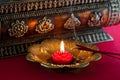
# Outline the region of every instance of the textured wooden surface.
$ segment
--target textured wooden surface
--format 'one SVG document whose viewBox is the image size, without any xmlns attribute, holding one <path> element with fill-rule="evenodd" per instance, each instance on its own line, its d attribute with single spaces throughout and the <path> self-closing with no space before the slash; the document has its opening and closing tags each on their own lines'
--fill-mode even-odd
<svg viewBox="0 0 120 80">
<path fill-rule="evenodd" d="M 20 49 L 23 53 L 29 45 L 35 43 L 39 42 L 38 43 L 42 40 L 49 38 L 71 38 L 75 37 L 75 35 L 73 31 L 73 29 L 75 29 L 79 38 L 82 42 L 89 43 L 108 41 L 112 40 L 112 38 L 103 31 L 99 29 L 103 27 L 103 26 L 112 25 L 118 23 L 120 18 L 119 17 L 120 6 L 118 5 L 120 4 L 119 0 L 70 0 L 62 0 L 64 1 L 58 0 L 37 0 L 15 1 L 11 0 L 10 2 L 1 2 L 0 5 L 0 46 L 1 56 L 6 55 L 12 54 L 12 52 L 18 53 L 19 55 L 19 51 Z M 7 52 L 11 53 L 7 54 Z"/>
</svg>

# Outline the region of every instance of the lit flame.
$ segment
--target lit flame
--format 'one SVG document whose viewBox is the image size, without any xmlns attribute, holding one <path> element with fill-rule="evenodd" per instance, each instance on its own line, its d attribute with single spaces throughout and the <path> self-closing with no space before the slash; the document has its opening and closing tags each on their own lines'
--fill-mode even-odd
<svg viewBox="0 0 120 80">
<path fill-rule="evenodd" d="M 60 50 L 63 54 L 64 52 L 64 43 L 65 42 L 61 41 L 60 46 Z"/>
</svg>

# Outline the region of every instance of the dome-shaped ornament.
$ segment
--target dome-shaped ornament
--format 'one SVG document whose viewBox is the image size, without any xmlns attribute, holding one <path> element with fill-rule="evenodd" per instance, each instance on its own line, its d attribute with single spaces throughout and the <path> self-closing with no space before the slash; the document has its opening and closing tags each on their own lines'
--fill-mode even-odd
<svg viewBox="0 0 120 80">
<path fill-rule="evenodd" d="M 76 27 L 80 26 L 81 23 L 78 18 L 75 17 L 74 14 L 71 14 L 71 17 L 67 19 L 66 23 L 64 24 L 64 28 L 69 29 L 74 29 Z"/>
<path fill-rule="evenodd" d="M 37 31 L 35 32 L 42 33 L 47 33 L 54 29 L 54 25 L 52 24 L 50 19 L 47 19 L 45 16 L 43 19 L 39 21 L 38 25 L 37 25 L 35 30 Z"/>
<path fill-rule="evenodd" d="M 17 37 L 15 38 L 20 37 L 24 36 L 25 32 L 26 34 L 28 30 L 28 26 L 24 24 L 26 23 L 23 21 L 21 21 L 21 22 L 17 20 L 14 24 L 13 22 L 11 26 L 13 27 L 10 29 L 8 29 L 9 35 L 12 36 Z"/>
</svg>

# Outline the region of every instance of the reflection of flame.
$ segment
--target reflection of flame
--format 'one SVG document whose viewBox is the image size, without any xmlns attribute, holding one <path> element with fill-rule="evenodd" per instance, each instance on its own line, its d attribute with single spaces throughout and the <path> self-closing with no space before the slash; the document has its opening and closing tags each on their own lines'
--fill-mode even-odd
<svg viewBox="0 0 120 80">
<path fill-rule="evenodd" d="M 62 40 L 60 46 L 60 50 L 63 54 L 64 50 L 64 42 Z"/>
<path fill-rule="evenodd" d="M 38 23 L 37 20 L 33 20 L 28 23 L 29 27 L 30 30 L 34 29 L 34 26 Z"/>
</svg>

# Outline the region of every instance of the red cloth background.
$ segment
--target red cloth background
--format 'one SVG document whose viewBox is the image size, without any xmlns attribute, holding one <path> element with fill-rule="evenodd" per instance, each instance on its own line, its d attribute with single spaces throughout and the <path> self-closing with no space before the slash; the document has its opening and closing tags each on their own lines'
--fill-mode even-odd
<svg viewBox="0 0 120 80">
<path fill-rule="evenodd" d="M 102 59 L 96 62 L 92 62 L 89 66 L 83 69 L 79 70 L 75 72 L 63 73 L 51 71 L 47 69 L 42 67 L 37 63 L 33 63 L 26 60 L 25 56 L 21 56 L 9 58 L 3 59 L 0 60 L 0 80 L 120 80 L 120 60 L 109 57 L 105 55 L 102 55 Z M 104 28 L 104 30 L 110 34 L 114 39 L 114 41 L 109 42 L 99 43 L 95 44 L 99 47 L 100 50 L 104 51 L 108 51 L 120 53 L 120 32 L 120 24 L 109 27 Z"/>
</svg>

